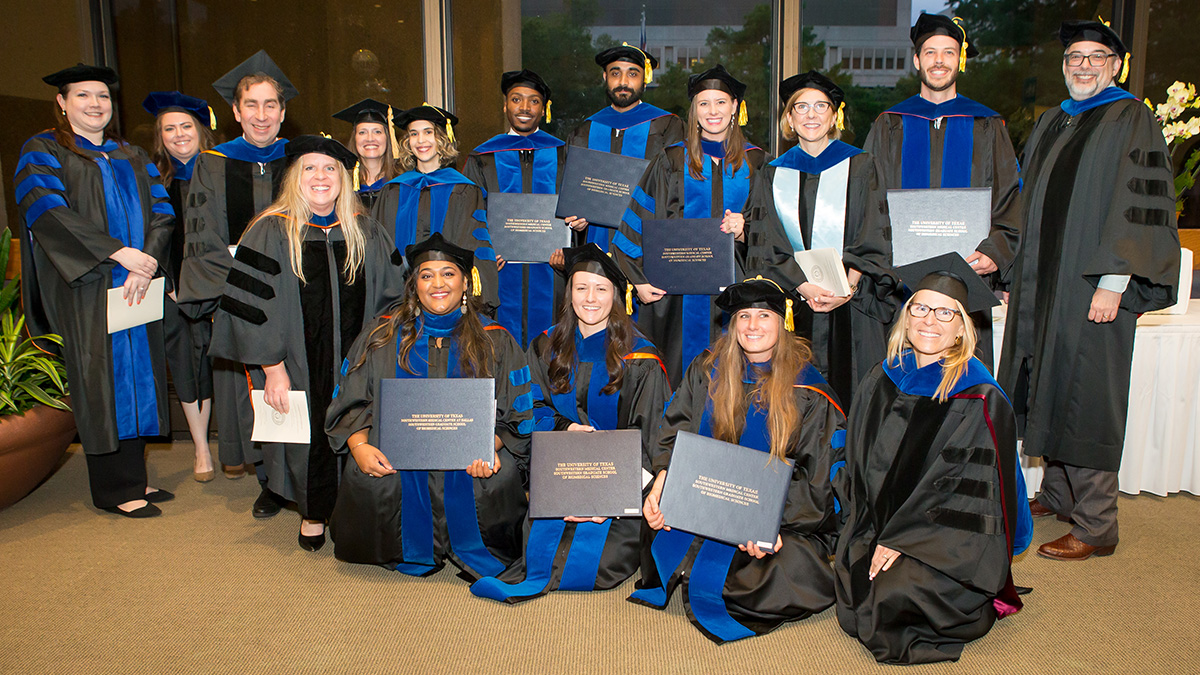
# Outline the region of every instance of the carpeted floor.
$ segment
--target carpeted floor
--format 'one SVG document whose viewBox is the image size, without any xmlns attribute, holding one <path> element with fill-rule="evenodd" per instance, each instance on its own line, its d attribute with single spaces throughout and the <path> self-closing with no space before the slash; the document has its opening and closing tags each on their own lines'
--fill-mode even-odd
<svg viewBox="0 0 1200 675">
<path fill-rule="evenodd" d="M 191 444 L 152 446 L 148 454 L 152 484 L 177 492 L 162 517 L 137 522 L 101 512 L 89 505 L 85 461 L 75 445 L 53 477 L 20 503 L 0 512 L 0 672 L 45 673 L 188 672 L 274 673 L 505 672 L 639 673 L 690 672 L 858 673 L 887 671 L 839 629 L 832 609 L 764 636 L 717 647 L 686 622 L 678 595 L 664 613 L 624 602 L 634 583 L 604 593 L 558 593 L 515 607 L 475 598 L 449 568 L 428 579 L 413 579 L 378 568 L 340 563 L 329 545 L 315 555 L 297 548 L 298 515 L 291 510 L 264 522 L 248 514 L 259 487 L 252 477 L 199 484 L 191 479 Z M 960 662 L 911 669 L 936 673 L 1190 672 L 1200 664 L 1196 635 L 1200 545 L 1200 498 L 1184 494 L 1169 497 L 1120 497 L 1122 540 L 1115 556 L 1078 563 L 1054 562 L 1028 553 L 1014 565 L 1016 581 L 1035 588 L 1022 613 L 998 623 L 988 636 L 968 646 Z M 1068 525 L 1047 518 L 1037 522 L 1034 546 L 1066 533 Z"/>
</svg>

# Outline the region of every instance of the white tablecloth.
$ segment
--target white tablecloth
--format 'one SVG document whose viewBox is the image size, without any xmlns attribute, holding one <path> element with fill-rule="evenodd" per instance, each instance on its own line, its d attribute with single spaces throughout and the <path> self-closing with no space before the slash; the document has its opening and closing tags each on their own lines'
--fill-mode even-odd
<svg viewBox="0 0 1200 675">
<path fill-rule="evenodd" d="M 1120 491 L 1135 495 L 1143 491 L 1162 496 L 1179 491 L 1200 494 L 1200 371 L 1200 302 L 1192 301 L 1186 315 L 1144 315 L 1139 319 L 1135 338 L 1125 442 L 1119 476 Z M 1041 459 L 1021 456 L 1030 498 L 1034 496 L 1042 481 Z M 1001 308 L 997 308 L 997 319 L 994 325 L 995 355 L 999 357 L 1004 326 Z"/>
</svg>

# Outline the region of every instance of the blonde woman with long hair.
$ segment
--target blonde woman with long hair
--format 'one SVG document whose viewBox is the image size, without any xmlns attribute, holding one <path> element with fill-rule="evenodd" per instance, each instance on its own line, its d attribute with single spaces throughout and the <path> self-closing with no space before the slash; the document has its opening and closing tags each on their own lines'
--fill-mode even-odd
<svg viewBox="0 0 1200 675">
<path fill-rule="evenodd" d="M 312 552 L 323 546 L 325 524 L 332 512 L 337 492 L 338 464 L 322 424 L 334 394 L 336 374 L 361 329 L 402 294 L 402 260 L 385 228 L 363 214 L 350 175 L 356 157 L 337 141 L 319 136 L 300 136 L 287 144 L 288 166 L 276 201 L 253 220 L 240 240 L 213 325 L 212 355 L 247 364 L 252 389 L 262 390 L 265 404 L 282 414 L 295 413 L 289 402 L 289 391 L 304 391 L 312 436 L 307 444 L 261 444 L 267 477 L 266 488 L 284 500 L 295 502 L 302 517 L 299 544 Z"/>
<path fill-rule="evenodd" d="M 996 301 L 986 286 L 956 253 L 961 269 L 956 273 L 940 271 L 914 276 L 920 280 L 891 332 L 887 358 L 864 378 L 849 415 L 845 452 L 847 465 L 834 482 L 848 504 L 835 560 L 839 623 L 881 662 L 909 664 L 958 659 L 965 643 L 985 635 L 996 620 L 1022 608 L 1010 571 L 1011 556 L 1027 547 L 1032 530 L 1016 449 L 1015 417 L 1008 398 L 975 356 L 976 331 L 968 312 L 989 308 Z"/>
<path fill-rule="evenodd" d="M 830 388 L 813 366 L 807 342 L 788 330 L 794 301 L 772 281 L 758 278 L 730 286 L 717 299 L 718 306 L 731 315 L 728 331 L 689 367 L 661 422 L 653 464 L 656 477 L 642 511 L 653 536 L 653 545 L 643 549 L 641 589 L 631 600 L 661 609 L 684 578 L 685 607 L 691 622 L 713 641 L 724 642 L 762 634 L 830 607 L 834 601 L 834 580 L 828 560 L 832 554 L 839 521 L 829 475 L 840 456 L 844 417 Z M 760 547 L 750 540 L 737 548 L 667 528 L 659 504 L 675 440 L 681 430 L 763 451 L 764 462 L 791 471 L 792 478 L 778 538 L 773 549 Z M 720 597 L 716 609 L 704 598 Z M 703 603 L 709 611 L 696 610 Z"/>
</svg>

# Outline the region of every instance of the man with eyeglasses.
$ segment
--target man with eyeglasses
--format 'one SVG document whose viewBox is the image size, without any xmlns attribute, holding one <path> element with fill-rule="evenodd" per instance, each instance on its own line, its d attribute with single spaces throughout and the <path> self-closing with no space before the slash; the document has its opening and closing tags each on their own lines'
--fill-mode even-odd
<svg viewBox="0 0 1200 675">
<path fill-rule="evenodd" d="M 965 69 L 966 59 L 978 55 L 960 19 L 923 12 L 909 32 L 914 48 L 913 64 L 921 81 L 920 93 L 883 112 L 873 124 L 863 149 L 879 161 L 888 188 L 918 189 L 941 188 L 992 188 L 991 229 L 967 261 L 976 272 L 997 288 L 1000 274 L 1011 265 L 1021 230 L 1016 208 L 1019 192 L 1017 159 L 1003 117 L 985 106 L 957 93 L 957 78 Z M 976 354 L 989 370 L 994 368 L 991 319 L 987 311 L 972 317 L 980 335 Z"/>
<path fill-rule="evenodd" d="M 1069 533 L 1038 548 L 1039 555 L 1060 560 L 1080 560 L 1113 553 L 1118 542 L 1117 513 L 1118 472 L 1123 447 L 1137 315 L 1175 303 L 1180 261 L 1171 162 L 1162 132 L 1151 110 L 1113 82 L 1127 71 L 1127 50 L 1115 32 L 1095 20 L 1063 22 L 1058 36 L 1064 46 L 1063 71 L 1069 98 L 1040 117 L 1024 150 L 1021 203 L 1024 231 L 1011 274 L 1012 287 L 998 380 L 1011 397 L 1023 433 L 1025 454 L 1043 457 L 1046 467 L 1040 495 L 1030 508 L 1035 517 L 1054 515 L 1075 525 Z"/>
</svg>

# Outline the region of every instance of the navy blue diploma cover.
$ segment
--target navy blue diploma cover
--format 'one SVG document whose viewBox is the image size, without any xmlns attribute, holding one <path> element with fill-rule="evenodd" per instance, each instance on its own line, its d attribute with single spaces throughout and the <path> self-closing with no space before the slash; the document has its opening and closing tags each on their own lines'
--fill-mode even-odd
<svg viewBox="0 0 1200 675">
<path fill-rule="evenodd" d="M 666 526 L 732 545 L 744 545 L 751 540 L 761 547 L 774 548 L 779 531 L 792 474 L 791 462 L 770 461 L 769 453 L 686 432 L 678 432 L 660 503 Z"/>
<path fill-rule="evenodd" d="M 643 223 L 642 240 L 642 267 L 648 281 L 668 294 L 718 295 L 724 287 L 735 284 L 735 235 L 720 231 L 721 218 L 649 220 Z"/>
<path fill-rule="evenodd" d="M 555 216 L 561 218 L 575 216 L 585 218 L 590 224 L 613 228 L 618 228 L 631 200 L 633 192 L 649 164 L 648 160 L 574 146 L 568 152 Z"/>
<path fill-rule="evenodd" d="M 458 378 L 436 379 L 412 378 L 383 378 L 379 384 L 379 427 L 380 449 L 395 470 L 463 470 L 478 458 L 490 466 L 493 462 L 496 408 L 493 378 Z"/>
<path fill-rule="evenodd" d="M 532 194 L 492 192 L 488 195 L 487 221 L 489 235 L 495 251 L 508 262 L 532 263 L 547 263 L 553 251 L 571 246 L 571 231 L 561 219 L 554 216 L 559 197 L 554 194 Z"/>
<path fill-rule="evenodd" d="M 593 517 L 641 517 L 642 496 L 641 431 L 625 430 L 586 432 L 578 431 L 533 432 L 530 471 L 530 500 L 529 515 L 533 518 L 560 518 L 568 516 Z"/>
</svg>

